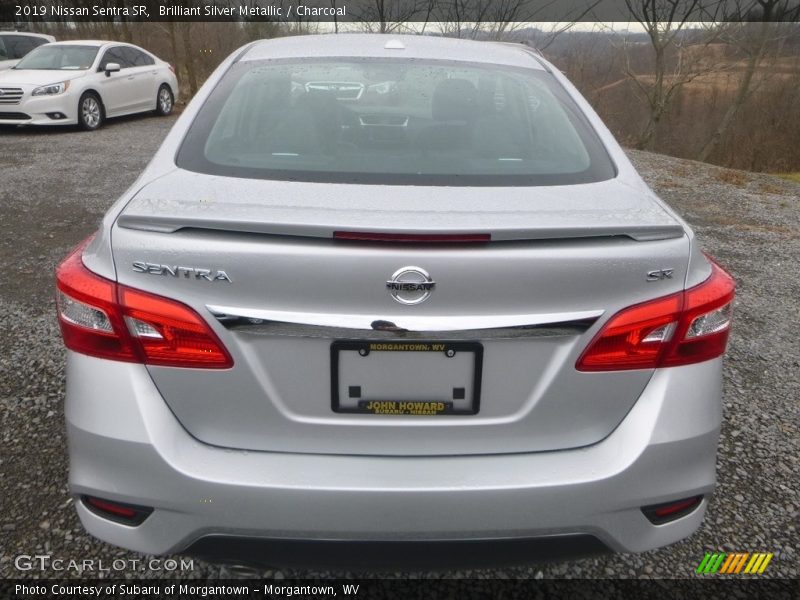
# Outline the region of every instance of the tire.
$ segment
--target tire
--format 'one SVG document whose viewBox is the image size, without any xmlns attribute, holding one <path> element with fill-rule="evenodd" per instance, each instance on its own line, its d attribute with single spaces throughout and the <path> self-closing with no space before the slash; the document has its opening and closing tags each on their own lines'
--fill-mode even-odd
<svg viewBox="0 0 800 600">
<path fill-rule="evenodd" d="M 162 84 L 159 89 L 157 94 L 155 114 L 159 116 L 166 116 L 172 113 L 174 106 L 174 96 L 172 91 L 168 85 Z"/>
<path fill-rule="evenodd" d="M 105 118 L 103 105 L 98 95 L 92 92 L 87 92 L 82 95 L 79 101 L 78 110 L 78 123 L 80 128 L 86 131 L 93 131 L 101 127 Z"/>
</svg>

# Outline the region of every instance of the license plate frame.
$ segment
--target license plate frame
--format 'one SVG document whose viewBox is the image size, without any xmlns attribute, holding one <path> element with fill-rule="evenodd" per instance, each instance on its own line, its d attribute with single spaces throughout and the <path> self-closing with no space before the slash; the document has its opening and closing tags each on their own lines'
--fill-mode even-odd
<svg viewBox="0 0 800 600">
<path fill-rule="evenodd" d="M 360 414 L 378 416 L 389 414 L 407 416 L 468 416 L 479 414 L 480 409 L 483 355 L 483 345 L 478 342 L 469 341 L 423 340 L 336 340 L 331 343 L 331 407 L 333 412 L 343 414 Z M 418 352 L 447 355 L 450 350 L 456 353 L 472 353 L 473 359 L 471 389 L 472 400 L 466 408 L 453 407 L 453 402 L 443 401 L 446 405 L 445 409 L 432 412 L 377 412 L 365 406 L 361 406 L 362 401 L 356 406 L 346 406 L 342 404 L 339 391 L 340 377 L 340 354 L 343 351 L 394 353 Z M 387 399 L 364 400 L 364 402 L 430 403 L 442 403 L 442 400 L 433 399 L 427 400 L 395 400 Z"/>
</svg>

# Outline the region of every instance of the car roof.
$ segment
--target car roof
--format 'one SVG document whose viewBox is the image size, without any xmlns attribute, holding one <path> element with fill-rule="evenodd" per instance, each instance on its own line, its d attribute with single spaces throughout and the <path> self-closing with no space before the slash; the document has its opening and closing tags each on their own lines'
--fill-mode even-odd
<svg viewBox="0 0 800 600">
<path fill-rule="evenodd" d="M 4 30 L 0 30 L 0 35 L 17 36 L 29 36 L 34 37 L 55 40 L 54 36 L 46 34 L 24 31 Z"/>
<path fill-rule="evenodd" d="M 433 59 L 506 65 L 545 70 L 545 66 L 537 59 L 533 50 L 522 44 L 505 44 L 424 35 L 362 34 L 333 34 L 294 36 L 264 40 L 254 43 L 239 60 L 250 61 L 289 58 L 359 57 Z"/>
<path fill-rule="evenodd" d="M 117 42 L 113 42 L 98 40 L 70 40 L 66 41 L 62 41 L 52 43 L 53 46 L 71 45 L 92 46 L 101 47 L 108 44 L 117 44 Z M 119 44 L 123 44 L 121 41 Z"/>
<path fill-rule="evenodd" d="M 152 56 L 157 59 L 155 54 L 145 49 L 130 43 L 104 40 L 67 40 L 69 41 L 54 42 L 48 45 L 51 46 L 68 46 L 72 45 L 96 47 L 101 48 L 108 46 L 124 46 L 134 48 Z"/>
</svg>

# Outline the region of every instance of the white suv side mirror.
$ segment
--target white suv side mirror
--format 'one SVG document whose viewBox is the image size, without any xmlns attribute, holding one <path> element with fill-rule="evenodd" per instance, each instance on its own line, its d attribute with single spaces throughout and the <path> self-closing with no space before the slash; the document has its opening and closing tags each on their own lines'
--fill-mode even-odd
<svg viewBox="0 0 800 600">
<path fill-rule="evenodd" d="M 105 67 L 105 73 L 108 78 L 110 76 L 112 72 L 117 72 L 121 70 L 121 66 L 117 63 L 107 63 Z"/>
</svg>

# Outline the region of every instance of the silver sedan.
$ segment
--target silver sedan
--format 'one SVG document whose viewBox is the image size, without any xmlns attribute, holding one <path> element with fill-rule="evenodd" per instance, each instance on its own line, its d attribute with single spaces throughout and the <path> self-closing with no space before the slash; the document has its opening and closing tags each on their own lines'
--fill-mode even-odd
<svg viewBox="0 0 800 600">
<path fill-rule="evenodd" d="M 640 552 L 678 541 L 699 528 L 713 489 L 721 415 L 721 366 L 730 327 L 734 284 L 729 274 L 701 251 L 690 227 L 646 186 L 602 122 L 560 71 L 525 46 L 413 36 L 332 35 L 291 37 L 249 44 L 222 63 L 183 113 L 144 173 L 107 214 L 99 231 L 67 257 L 57 271 L 58 314 L 68 354 L 66 415 L 70 446 L 70 486 L 83 526 L 99 539 L 144 553 L 184 553 L 226 561 L 351 568 L 427 568 L 526 561 L 607 551 Z"/>
</svg>

